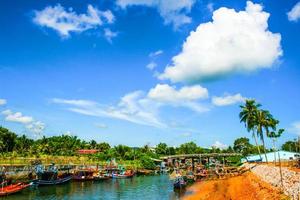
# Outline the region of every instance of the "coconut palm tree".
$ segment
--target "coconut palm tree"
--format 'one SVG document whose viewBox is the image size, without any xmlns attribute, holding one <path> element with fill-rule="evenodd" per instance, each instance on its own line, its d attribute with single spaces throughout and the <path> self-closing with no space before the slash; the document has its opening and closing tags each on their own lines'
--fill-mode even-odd
<svg viewBox="0 0 300 200">
<path fill-rule="evenodd" d="M 260 150 L 257 139 L 256 132 L 256 117 L 258 109 L 261 105 L 254 100 L 252 99 L 247 99 L 245 103 L 245 105 L 241 105 L 240 108 L 241 108 L 241 112 L 239 114 L 240 122 L 242 122 L 245 124 L 245 128 L 246 126 L 248 132 L 252 132 L 252 135 L 255 141 L 258 152 L 261 160 L 261 155 Z"/>
<path fill-rule="evenodd" d="M 271 128 L 274 132 L 276 130 L 276 126 L 278 123 L 278 121 L 274 119 L 270 112 L 266 110 L 258 110 L 256 114 L 255 123 L 257 134 L 261 141 L 263 145 L 266 162 L 268 162 L 267 156 L 266 155 L 266 151 L 264 137 L 264 131 L 267 137 L 268 135 L 269 137 L 270 131 Z"/>
</svg>

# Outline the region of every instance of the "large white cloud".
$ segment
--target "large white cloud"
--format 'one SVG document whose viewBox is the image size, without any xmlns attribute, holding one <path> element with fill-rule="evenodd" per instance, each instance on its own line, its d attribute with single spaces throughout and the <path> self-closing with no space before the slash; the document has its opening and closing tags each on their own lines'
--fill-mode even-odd
<svg viewBox="0 0 300 200">
<path fill-rule="evenodd" d="M 6 99 L 0 99 L 0 106 L 5 105 L 7 103 Z"/>
<path fill-rule="evenodd" d="M 41 26 L 51 28 L 58 32 L 61 36 L 65 37 L 69 36 L 71 32 L 76 32 L 80 33 L 89 29 L 93 29 L 103 25 L 104 23 L 109 24 L 114 22 L 115 18 L 110 10 L 101 11 L 91 5 L 88 5 L 87 12 L 86 14 L 77 14 L 71 7 L 67 10 L 59 4 L 55 6 L 49 6 L 39 11 L 38 10 L 34 11 L 34 16 L 33 21 L 37 24 Z"/>
<path fill-rule="evenodd" d="M 300 2 L 299 2 L 287 13 L 289 21 L 295 21 L 295 22 L 299 20 L 300 16 Z"/>
<path fill-rule="evenodd" d="M 199 25 L 196 30 L 191 32 L 183 45 L 182 51 L 172 59 L 172 64 L 166 67 L 165 72 L 158 77 L 161 79 L 169 79 L 174 82 L 197 81 L 213 79 L 222 76 L 238 72 L 249 72 L 263 68 L 270 68 L 282 53 L 280 42 L 281 40 L 281 35 L 277 33 L 273 33 L 268 30 L 268 19 L 270 14 L 263 11 L 262 6 L 248 1 L 245 11 L 238 12 L 233 9 L 223 7 L 216 10 L 213 13 L 212 21 L 205 23 Z"/>
<path fill-rule="evenodd" d="M 187 17 L 187 13 L 189 13 L 192 7 L 196 1 L 194 0 L 182 0 L 178 1 L 170 0 L 117 0 L 117 5 L 124 9 L 130 6 L 144 6 L 156 8 L 164 20 L 165 24 L 173 24 L 174 27 L 177 28 L 182 25 L 190 23 L 192 20 L 188 15 Z"/>
<path fill-rule="evenodd" d="M 220 97 L 214 96 L 212 98 L 212 103 L 217 106 L 226 106 L 238 103 L 244 102 L 246 98 L 244 97 L 239 93 L 234 95 L 226 94 L 225 95 Z"/>
</svg>

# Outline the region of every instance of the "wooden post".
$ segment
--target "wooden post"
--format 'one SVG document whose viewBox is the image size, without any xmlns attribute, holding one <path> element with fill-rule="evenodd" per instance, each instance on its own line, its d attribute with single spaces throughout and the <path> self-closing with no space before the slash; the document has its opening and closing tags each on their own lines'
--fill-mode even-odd
<svg viewBox="0 0 300 200">
<path fill-rule="evenodd" d="M 193 172 L 195 168 L 194 163 L 194 158 L 192 158 L 192 170 Z"/>
<path fill-rule="evenodd" d="M 281 179 L 282 191 L 284 188 L 283 181 L 282 172 L 281 165 L 280 154 L 278 150 L 278 157 L 279 163 L 280 175 Z"/>
</svg>

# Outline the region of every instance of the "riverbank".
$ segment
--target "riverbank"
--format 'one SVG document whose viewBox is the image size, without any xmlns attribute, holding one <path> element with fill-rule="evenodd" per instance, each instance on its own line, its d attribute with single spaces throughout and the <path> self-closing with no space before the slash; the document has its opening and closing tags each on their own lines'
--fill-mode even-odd
<svg viewBox="0 0 300 200">
<path fill-rule="evenodd" d="M 257 176 L 250 172 L 243 174 L 243 175 L 222 180 L 214 180 L 197 183 L 190 187 L 189 189 L 193 194 L 187 196 L 182 199 L 187 200 L 208 200 L 212 199 L 217 200 L 241 200 L 239 199 L 248 200 L 263 200 L 267 199 L 278 200 L 288 200 L 289 198 L 285 195 L 278 189 L 263 181 L 258 178 Z"/>
</svg>

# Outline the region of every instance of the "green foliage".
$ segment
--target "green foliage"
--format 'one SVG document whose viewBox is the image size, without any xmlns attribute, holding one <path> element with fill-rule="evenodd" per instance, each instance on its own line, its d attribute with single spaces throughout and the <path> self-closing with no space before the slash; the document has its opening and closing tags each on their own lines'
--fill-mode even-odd
<svg viewBox="0 0 300 200">
<path fill-rule="evenodd" d="M 294 141 L 289 141 L 285 142 L 282 146 L 282 150 L 294 152 L 300 152 L 300 142 L 295 139 Z"/>
<path fill-rule="evenodd" d="M 156 146 L 155 150 L 155 154 L 156 153 L 160 155 L 167 155 L 168 153 L 168 147 L 166 143 L 160 143 Z"/>
<path fill-rule="evenodd" d="M 155 169 L 156 166 L 153 160 L 151 160 L 151 158 L 147 156 L 142 156 L 140 159 L 141 164 L 143 168 L 148 169 Z"/>
<path fill-rule="evenodd" d="M 177 150 L 178 153 L 181 154 L 189 154 L 200 153 L 201 151 L 202 150 L 198 148 L 197 144 L 196 144 L 193 142 L 189 142 L 187 143 L 181 144 L 179 148 Z"/>
<path fill-rule="evenodd" d="M 16 144 L 16 140 L 17 136 L 15 133 L 11 132 L 7 129 L 2 127 L 0 127 L 0 152 L 9 152 L 13 151 L 14 148 Z"/>
</svg>

